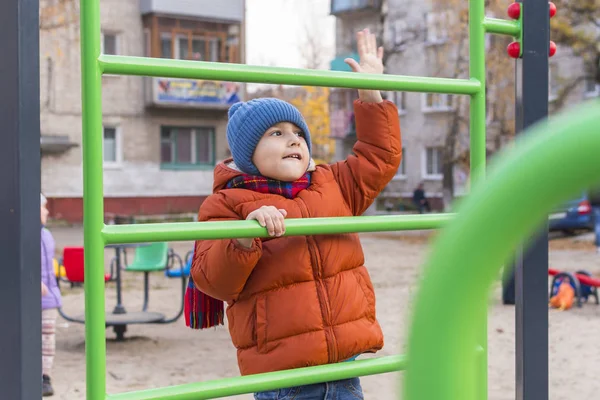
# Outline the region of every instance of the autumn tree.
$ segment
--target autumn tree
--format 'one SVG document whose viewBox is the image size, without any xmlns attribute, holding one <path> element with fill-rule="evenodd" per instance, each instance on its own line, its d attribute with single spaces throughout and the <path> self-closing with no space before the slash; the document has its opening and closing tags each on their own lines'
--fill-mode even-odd
<svg viewBox="0 0 600 400">
<path fill-rule="evenodd" d="M 79 20 L 79 1 L 75 0 L 40 0 L 39 5 L 39 29 L 41 35 L 47 35 L 51 40 L 52 46 L 41 50 L 47 52 L 56 52 L 60 55 L 62 51 L 62 45 L 61 40 L 68 39 L 73 32 L 78 38 Z"/>
<path fill-rule="evenodd" d="M 75 0 L 40 0 L 39 4 L 40 10 L 39 29 L 45 31 L 67 26 L 73 24 L 78 23 L 79 19 L 79 2 Z"/>
<path fill-rule="evenodd" d="M 65 53 L 73 46 L 70 44 L 79 39 L 79 1 L 75 0 L 40 0 L 39 5 L 40 56 L 40 73 L 41 77 L 40 88 L 41 101 L 40 102 L 41 112 L 52 109 L 53 105 L 53 93 L 51 89 L 55 76 L 55 72 L 61 61 L 63 61 Z"/>
<path fill-rule="evenodd" d="M 571 51 L 574 57 L 583 59 L 585 70 L 571 70 L 565 82 L 561 82 L 558 99 L 553 102 L 555 107 L 560 107 L 569 94 L 583 83 L 598 74 L 598 65 L 600 61 L 600 17 L 599 13 L 600 3 L 596 0 L 559 0 L 556 4 L 559 12 L 551 21 L 551 39 L 557 43 L 560 51 Z M 515 83 L 514 60 L 506 55 L 506 46 L 514 39 L 506 36 L 486 34 L 486 83 L 487 119 L 486 123 L 487 143 L 487 150 L 489 154 L 496 152 L 514 137 L 515 131 L 515 104 L 514 87 Z M 468 78 L 469 49 L 468 28 L 468 3 L 460 0 L 432 0 L 431 11 L 435 16 L 433 28 L 442 33 L 447 39 L 436 45 L 426 47 L 430 65 L 436 65 L 434 75 L 452 78 Z M 469 100 L 464 96 L 453 96 L 452 109 L 444 118 L 439 118 L 440 133 L 443 137 L 443 183 L 444 201 L 447 206 L 455 196 L 454 168 L 459 167 L 469 172 Z M 498 18 L 507 18 L 506 11 L 510 2 L 497 0 L 486 0 L 486 15 Z"/>
<path fill-rule="evenodd" d="M 299 110 L 305 119 L 311 134 L 312 150 L 312 156 L 317 164 L 329 163 L 333 161 L 335 146 L 335 141 L 330 134 L 330 120 L 329 99 L 330 89 L 326 87 L 303 87 L 297 91 L 291 101 Z M 309 69 L 320 69 L 324 67 L 329 59 L 328 48 L 323 44 L 321 32 L 315 19 L 311 19 L 312 23 L 307 22 L 304 27 L 304 37 L 299 46 L 299 50 L 302 55 L 304 63 L 303 67 Z"/>
<path fill-rule="evenodd" d="M 297 107 L 306 120 L 311 135 L 312 147 L 312 156 L 317 164 L 330 163 L 333 159 L 335 147 L 335 141 L 330 135 L 329 100 L 329 88 L 323 87 L 306 87 L 290 102 Z"/>
</svg>

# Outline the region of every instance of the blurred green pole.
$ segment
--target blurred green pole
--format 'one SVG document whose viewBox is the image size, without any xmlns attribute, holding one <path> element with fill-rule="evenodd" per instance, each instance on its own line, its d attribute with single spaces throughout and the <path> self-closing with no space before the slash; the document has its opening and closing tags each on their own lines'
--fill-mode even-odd
<svg viewBox="0 0 600 400">
<path fill-rule="evenodd" d="M 86 381 L 86 399 L 91 400 L 106 400 L 106 379 L 105 307 L 104 288 L 104 244 L 101 232 L 104 225 L 103 216 L 103 160 L 102 151 L 103 147 L 102 116 L 102 73 L 98 61 L 100 54 L 100 15 L 99 0 L 84 0 L 80 6 L 82 105 L 82 131 L 83 167 L 84 246 L 85 250 L 84 269 L 85 279 L 84 283 L 85 295 Z"/>
<path fill-rule="evenodd" d="M 477 80 L 480 84 L 479 91 L 471 96 L 470 109 L 470 182 L 471 190 L 484 182 L 486 168 L 486 82 L 485 59 L 485 0 L 469 0 L 469 62 L 470 78 Z M 476 400 L 487 400 L 488 359 L 488 335 L 487 331 L 488 321 L 488 299 L 487 294 L 479 299 L 480 307 L 476 318 L 480 325 L 478 329 L 479 333 L 477 343 L 482 349 L 475 354 L 477 358 L 477 389 Z"/>
</svg>

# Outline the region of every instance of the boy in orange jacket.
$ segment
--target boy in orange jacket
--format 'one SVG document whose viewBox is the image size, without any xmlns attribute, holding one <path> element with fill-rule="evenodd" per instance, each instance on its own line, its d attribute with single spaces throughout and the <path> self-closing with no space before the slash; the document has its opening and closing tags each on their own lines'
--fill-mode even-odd
<svg viewBox="0 0 600 400">
<path fill-rule="evenodd" d="M 311 158 L 310 132 L 300 112 L 290 104 L 276 99 L 257 99 L 233 105 L 230 110 L 227 137 L 233 158 L 218 165 L 214 173 L 214 190 L 199 209 L 199 221 L 255 220 L 268 231 L 270 238 L 207 240 L 196 242 L 191 271 L 191 287 L 186 306 L 186 323 L 192 327 L 201 328 L 222 323 L 222 302 L 228 302 L 227 315 L 232 342 L 237 349 L 239 369 L 245 375 L 353 360 L 362 353 L 375 352 L 383 347 L 383 334 L 376 318 L 374 290 L 366 268 L 358 234 L 350 234 L 285 237 L 285 218 L 360 216 L 394 176 L 401 161 L 401 143 L 398 111 L 393 103 L 383 100 L 379 91 L 359 90 L 359 99 L 354 103 L 357 139 L 352 155 L 344 161 L 329 165 L 315 165 Z M 256 399 L 304 398 L 319 399 L 363 399 L 359 378 L 257 393 Z M 355 72 L 383 74 L 383 49 L 376 46 L 375 36 L 366 30 L 357 34 L 360 63 L 350 59 L 345 60 Z"/>
</svg>

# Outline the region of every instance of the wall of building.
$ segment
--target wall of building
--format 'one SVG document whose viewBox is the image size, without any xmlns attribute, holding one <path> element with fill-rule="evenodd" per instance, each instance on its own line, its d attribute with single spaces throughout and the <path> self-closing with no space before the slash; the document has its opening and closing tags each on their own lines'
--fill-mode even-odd
<svg viewBox="0 0 600 400">
<path fill-rule="evenodd" d="M 118 162 L 104 165 L 104 182 L 105 208 L 107 213 L 145 214 L 176 212 L 196 212 L 202 199 L 212 192 L 213 167 L 181 170 L 162 169 L 160 163 L 161 126 L 182 126 L 187 127 L 212 126 L 215 130 L 215 161 L 222 160 L 228 155 L 226 137 L 227 109 L 212 110 L 177 107 L 148 107 L 146 94 L 149 78 L 125 76 L 104 76 L 102 85 L 103 93 L 103 123 L 117 128 Z M 79 223 L 82 218 L 82 199 L 83 195 L 80 48 L 78 23 L 66 28 L 51 32 L 41 32 L 40 76 L 41 120 L 42 135 L 66 135 L 76 146 L 61 154 L 42 155 L 42 190 L 49 199 L 53 217 Z M 118 54 L 144 57 L 144 35 L 139 1 L 135 0 L 102 0 L 101 5 L 101 26 L 103 31 L 118 35 Z"/>
</svg>

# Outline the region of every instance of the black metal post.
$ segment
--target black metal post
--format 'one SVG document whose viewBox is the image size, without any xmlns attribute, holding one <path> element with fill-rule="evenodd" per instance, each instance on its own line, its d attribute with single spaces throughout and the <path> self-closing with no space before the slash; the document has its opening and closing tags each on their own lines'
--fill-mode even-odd
<svg viewBox="0 0 600 400">
<path fill-rule="evenodd" d="M 3 326 L 0 330 L 0 386 L 3 399 L 25 400 L 41 398 L 41 300 L 40 189 L 39 62 L 39 0 L 1 0 L 0 5 L 2 20 L 0 27 L 0 53 L 2 57 L 0 64 L 0 79 L 2 90 L 0 97 L 0 124 L 2 128 L 0 152 L 0 253 L 2 257 L 2 278 L 0 282 L 0 300 Z"/>
<path fill-rule="evenodd" d="M 548 357 L 548 234 L 547 223 L 542 228 L 524 244 L 524 250 L 518 254 L 515 265 L 516 309 L 516 400 L 549 400 Z M 522 58 L 516 62 L 516 131 L 520 133 L 548 115 L 548 60 L 550 35 L 549 30 L 549 0 L 522 0 L 523 29 Z"/>
<path fill-rule="evenodd" d="M 121 251 L 122 249 L 120 245 L 115 245 L 116 253 L 116 275 L 117 297 L 117 303 L 113 311 L 113 314 L 125 314 L 126 310 L 122 304 L 122 293 L 121 270 Z M 125 249 L 122 250 L 125 252 Z"/>
</svg>

